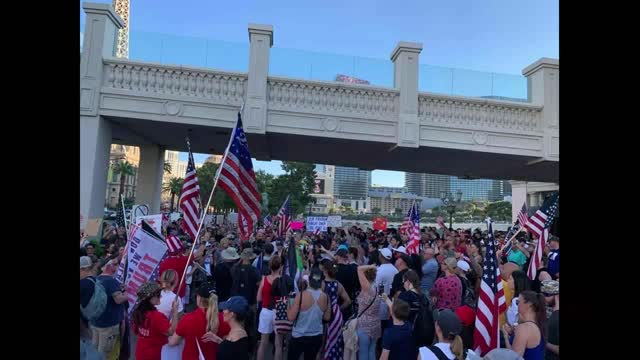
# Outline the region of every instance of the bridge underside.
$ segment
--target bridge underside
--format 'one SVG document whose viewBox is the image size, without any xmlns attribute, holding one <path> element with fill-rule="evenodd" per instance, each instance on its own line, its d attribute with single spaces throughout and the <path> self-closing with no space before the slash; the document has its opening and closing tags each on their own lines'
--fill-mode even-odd
<svg viewBox="0 0 640 360">
<path fill-rule="evenodd" d="M 392 147 L 396 139 L 390 139 L 390 143 L 337 139 L 330 139 L 319 137 L 269 132 L 265 135 L 248 133 L 247 135 L 252 155 L 259 160 L 274 160 L 299 161 L 357 167 L 370 170 L 378 169 L 451 175 L 463 177 L 548 182 L 559 183 L 559 161 L 536 161 L 536 157 L 422 146 L 418 148 Z M 231 130 L 227 127 L 206 126 L 171 122 L 146 120 L 106 116 L 112 123 L 113 143 L 132 145 L 154 144 L 162 146 L 169 150 L 186 151 L 184 137 L 189 135 L 193 152 L 222 154 L 227 146 Z"/>
</svg>

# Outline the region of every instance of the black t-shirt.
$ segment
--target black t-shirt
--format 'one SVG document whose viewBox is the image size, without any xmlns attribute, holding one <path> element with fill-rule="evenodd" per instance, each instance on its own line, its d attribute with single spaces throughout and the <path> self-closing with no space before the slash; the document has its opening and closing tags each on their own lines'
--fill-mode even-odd
<svg viewBox="0 0 640 360">
<path fill-rule="evenodd" d="M 231 267 L 235 264 L 228 262 L 224 262 L 215 266 L 213 273 L 217 293 L 219 302 L 226 301 L 230 296 L 232 284 Z"/>
<path fill-rule="evenodd" d="M 382 341 L 382 348 L 390 351 L 388 359 L 392 360 L 416 359 L 417 348 L 415 348 L 413 338 L 411 334 L 412 333 L 411 322 L 405 321 L 403 325 L 393 325 L 384 330 Z"/>
<path fill-rule="evenodd" d="M 395 275 L 394 276 L 389 296 L 392 298 L 395 296 L 396 292 L 404 290 L 403 285 L 403 278 L 404 274 L 408 271 L 408 269 L 404 269 L 399 272 Z"/>
<path fill-rule="evenodd" d="M 239 264 L 232 269 L 232 277 L 233 283 L 230 295 L 233 296 L 243 296 L 248 302 L 250 306 L 256 304 L 256 299 L 258 284 L 261 278 L 256 268 L 249 264 L 250 265 Z"/>
<path fill-rule="evenodd" d="M 420 308 L 420 296 L 416 293 L 412 291 L 406 291 L 403 288 L 398 296 L 398 298 L 403 300 L 407 302 L 410 306 L 410 310 L 409 321 L 414 323 L 417 315 Z"/>
<path fill-rule="evenodd" d="M 357 273 L 357 265 L 353 264 L 338 264 L 337 267 L 336 279 L 340 282 L 353 302 L 355 299 L 355 294 L 359 291 L 360 287 L 359 281 Z"/>
<path fill-rule="evenodd" d="M 548 328 L 547 333 L 547 342 L 554 345 L 559 345 L 559 310 L 557 310 L 552 313 L 547 323 Z M 545 360 L 556 360 L 560 357 L 548 349 L 545 352 Z"/>
<path fill-rule="evenodd" d="M 218 350 L 216 358 L 219 360 L 249 360 L 249 353 L 247 350 L 249 347 L 249 337 L 244 337 L 234 342 L 225 340 L 219 344 Z"/>
</svg>

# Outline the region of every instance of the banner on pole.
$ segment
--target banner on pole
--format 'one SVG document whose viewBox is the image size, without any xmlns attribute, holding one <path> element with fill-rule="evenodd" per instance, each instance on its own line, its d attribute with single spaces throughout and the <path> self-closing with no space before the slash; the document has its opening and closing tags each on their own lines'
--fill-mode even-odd
<svg viewBox="0 0 640 360">
<path fill-rule="evenodd" d="M 316 230 L 326 232 L 327 230 L 327 224 L 328 220 L 327 217 L 307 217 L 306 222 L 306 230 L 309 232 L 316 232 Z"/>
<path fill-rule="evenodd" d="M 146 282 L 153 279 L 159 266 L 160 262 L 167 251 L 167 247 L 159 234 L 155 234 L 153 228 L 145 227 L 143 222 L 143 227 L 136 230 L 128 245 L 127 260 L 128 258 L 128 266 L 125 283 L 125 292 L 128 299 L 130 312 L 134 308 L 137 298 L 136 292 L 141 285 Z"/>
<path fill-rule="evenodd" d="M 328 216 L 327 219 L 327 226 L 332 227 L 341 227 L 342 225 L 342 220 L 340 215 L 336 216 Z"/>
<path fill-rule="evenodd" d="M 142 222 L 142 220 L 145 220 L 158 234 L 162 234 L 162 214 L 156 214 L 154 215 L 140 216 L 136 218 L 136 222 L 134 223 L 138 226 L 141 226 Z"/>
</svg>

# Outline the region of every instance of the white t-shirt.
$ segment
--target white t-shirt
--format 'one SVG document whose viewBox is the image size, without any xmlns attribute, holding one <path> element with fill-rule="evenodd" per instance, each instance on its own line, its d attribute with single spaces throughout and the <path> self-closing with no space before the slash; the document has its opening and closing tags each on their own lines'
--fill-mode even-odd
<svg viewBox="0 0 640 360">
<path fill-rule="evenodd" d="M 378 267 L 375 281 L 376 291 L 379 285 L 383 285 L 385 293 L 389 294 L 392 284 L 394 276 L 399 272 L 392 264 L 388 263 L 387 264 L 383 264 Z M 384 301 L 380 301 L 380 320 L 386 320 L 390 318 L 389 310 L 387 305 Z"/>
<path fill-rule="evenodd" d="M 438 360 L 437 356 L 429 349 L 426 347 L 420 347 L 419 352 L 421 360 Z M 434 346 L 438 347 L 445 355 L 447 358 L 452 360 L 455 359 L 455 355 L 451 352 L 449 343 L 436 343 Z"/>
<path fill-rule="evenodd" d="M 518 297 L 514 297 L 510 306 L 507 310 L 507 311 L 506 315 L 508 324 L 512 326 L 517 323 L 518 317 L 518 307 L 517 300 L 518 302 Z"/>
<path fill-rule="evenodd" d="M 173 302 L 176 295 L 174 292 L 167 290 L 162 290 L 160 298 L 160 304 L 156 305 L 156 309 L 163 314 L 168 318 L 171 312 Z M 183 312 L 183 305 L 181 300 L 179 298 L 178 303 L 178 312 Z"/>
</svg>

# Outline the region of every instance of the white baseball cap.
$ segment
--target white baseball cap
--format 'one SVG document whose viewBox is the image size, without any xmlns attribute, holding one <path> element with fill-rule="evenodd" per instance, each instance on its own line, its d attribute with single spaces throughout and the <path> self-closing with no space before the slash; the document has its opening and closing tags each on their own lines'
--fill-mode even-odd
<svg viewBox="0 0 640 360">
<path fill-rule="evenodd" d="M 387 248 L 384 248 L 380 250 L 380 254 L 387 259 L 391 259 L 392 255 L 391 251 Z"/>
<path fill-rule="evenodd" d="M 403 246 L 401 246 L 396 249 L 392 249 L 392 251 L 398 252 L 403 254 L 408 255 L 406 251 L 406 248 Z"/>
<path fill-rule="evenodd" d="M 466 272 L 470 270 L 470 266 L 467 262 L 463 260 L 459 260 L 457 263 L 457 267 Z"/>
</svg>

